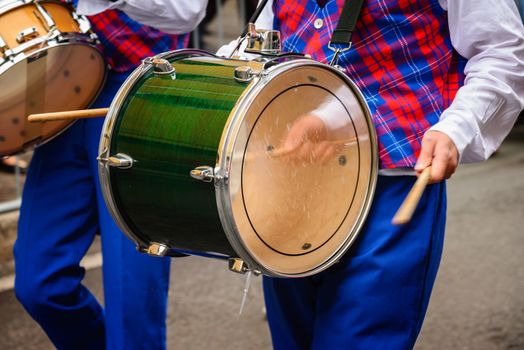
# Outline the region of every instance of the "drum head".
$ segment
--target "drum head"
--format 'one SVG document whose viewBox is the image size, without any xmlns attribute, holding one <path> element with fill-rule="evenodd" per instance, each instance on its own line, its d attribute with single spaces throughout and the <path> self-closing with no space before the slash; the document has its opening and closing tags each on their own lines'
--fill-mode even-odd
<svg viewBox="0 0 524 350">
<path fill-rule="evenodd" d="M 322 65 L 294 64 L 278 69 L 269 76 L 269 82 L 260 82 L 245 99 L 253 98 L 246 109 L 238 111 L 243 114 L 234 128 L 236 135 L 229 141 L 232 149 L 227 202 L 218 204 L 232 209 L 228 226 L 240 237 L 234 246 L 247 254 L 251 263 L 270 275 L 285 276 L 301 276 L 316 273 L 337 261 L 354 239 L 368 210 L 376 176 L 376 146 L 367 108 L 362 102 L 355 87 L 338 74 Z M 303 146 L 290 153 L 285 144 L 299 124 L 307 121 L 320 122 L 323 127 L 305 139 Z"/>
<path fill-rule="evenodd" d="M 71 122 L 51 122 L 30 124 L 26 120 L 27 115 L 35 113 L 51 112 L 86 108 L 96 97 L 105 80 L 105 65 L 104 60 L 97 48 L 84 44 L 65 44 L 52 47 L 33 53 L 28 57 L 16 63 L 0 74 L 0 135 L 0 156 L 20 152 L 28 145 L 41 142 L 55 135 Z"/>
</svg>

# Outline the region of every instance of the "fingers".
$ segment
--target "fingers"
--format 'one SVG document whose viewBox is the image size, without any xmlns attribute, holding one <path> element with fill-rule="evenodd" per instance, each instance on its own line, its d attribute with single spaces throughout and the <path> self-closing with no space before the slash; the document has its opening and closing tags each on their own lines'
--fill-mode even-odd
<svg viewBox="0 0 524 350">
<path fill-rule="evenodd" d="M 304 115 L 296 120 L 291 127 L 284 140 L 283 145 L 284 149 L 291 151 L 296 149 L 306 142 L 309 141 L 317 142 L 326 138 L 326 128 L 324 122 L 318 117 L 311 115 Z"/>
<path fill-rule="evenodd" d="M 286 162 L 298 163 L 302 162 L 313 163 L 326 164 L 341 150 L 331 142 L 325 141 L 319 143 L 305 142 L 292 152 L 287 154 L 283 159 Z"/>
<path fill-rule="evenodd" d="M 315 145 L 310 142 L 304 142 L 300 147 L 294 154 L 295 155 L 295 159 L 299 161 L 307 161 L 311 162 L 313 161 L 315 156 L 314 146 Z"/>
<path fill-rule="evenodd" d="M 455 171 L 458 165 L 458 154 L 455 154 L 454 149 L 450 143 L 442 142 L 437 145 L 435 151 L 435 156 L 433 161 L 432 176 L 433 181 L 436 182 L 441 181 L 445 179 L 449 179 Z"/>
<path fill-rule="evenodd" d="M 295 127 L 290 130 L 285 139 L 283 145 L 283 149 L 287 152 L 292 152 L 296 150 L 304 143 L 305 139 L 304 134 L 304 130 Z"/>
<path fill-rule="evenodd" d="M 427 166 L 431 165 L 430 183 L 435 183 L 451 177 L 455 171 L 458 165 L 458 151 L 454 143 L 446 134 L 437 131 L 427 132 L 423 139 L 421 152 L 415 168 L 418 176 Z"/>
<path fill-rule="evenodd" d="M 445 177 L 448 168 L 449 152 L 444 145 L 436 145 L 433 160 L 431 165 L 432 167 L 430 178 L 430 183 L 434 183 L 442 181 Z"/>
<path fill-rule="evenodd" d="M 312 160 L 314 162 L 318 162 L 321 164 L 326 164 L 337 152 L 337 147 L 331 142 L 327 141 L 323 141 L 315 145 L 313 149 Z"/>
<path fill-rule="evenodd" d="M 436 143 L 435 139 L 427 136 L 423 138 L 422 143 L 421 151 L 418 159 L 414 169 L 419 176 L 423 170 L 427 167 L 432 164 L 433 156 Z"/>
<path fill-rule="evenodd" d="M 308 142 L 303 142 L 294 148 L 285 148 L 285 156 L 281 158 L 284 162 L 289 163 L 298 164 L 296 163 L 302 162 L 306 160 L 310 160 L 312 156 L 312 145 Z"/>
</svg>

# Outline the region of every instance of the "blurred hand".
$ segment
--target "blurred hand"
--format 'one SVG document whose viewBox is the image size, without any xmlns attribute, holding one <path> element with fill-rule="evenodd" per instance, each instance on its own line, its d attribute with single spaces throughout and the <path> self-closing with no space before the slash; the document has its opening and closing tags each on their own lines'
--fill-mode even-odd
<svg viewBox="0 0 524 350">
<path fill-rule="evenodd" d="M 325 163 L 336 154 L 340 147 L 328 140 L 328 131 L 322 119 L 314 115 L 307 114 L 301 117 L 296 120 L 287 134 L 284 139 L 282 149 L 282 153 L 286 155 L 282 158 L 286 161 L 304 161 Z"/>
<path fill-rule="evenodd" d="M 445 179 L 449 179 L 455 171 L 458 165 L 459 153 L 454 143 L 448 135 L 438 131 L 429 131 L 424 136 L 420 155 L 415 166 L 415 170 L 418 177 L 425 168 L 431 165 L 430 183 L 436 183 Z"/>
</svg>

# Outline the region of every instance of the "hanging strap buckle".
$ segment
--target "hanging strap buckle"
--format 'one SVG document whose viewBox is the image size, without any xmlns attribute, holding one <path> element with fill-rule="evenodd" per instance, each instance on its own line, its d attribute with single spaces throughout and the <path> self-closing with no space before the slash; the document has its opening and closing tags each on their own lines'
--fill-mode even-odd
<svg viewBox="0 0 524 350">
<path fill-rule="evenodd" d="M 329 64 L 331 66 L 336 66 L 338 63 L 339 58 L 340 54 L 344 52 L 349 50 L 352 46 L 352 42 L 350 41 L 347 45 L 347 47 L 335 47 L 329 40 L 328 47 L 329 49 L 334 52 L 334 54 Z"/>
</svg>

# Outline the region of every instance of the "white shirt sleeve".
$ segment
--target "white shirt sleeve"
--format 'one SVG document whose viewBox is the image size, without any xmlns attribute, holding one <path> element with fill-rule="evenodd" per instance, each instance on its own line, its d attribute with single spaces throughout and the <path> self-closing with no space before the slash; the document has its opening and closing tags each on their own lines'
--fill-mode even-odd
<svg viewBox="0 0 524 350">
<path fill-rule="evenodd" d="M 524 105 L 524 29 L 515 4 L 514 0 L 451 0 L 439 0 L 442 7 L 448 11 L 449 25 L 452 44 L 459 53 L 468 60 L 465 70 L 466 77 L 464 86 L 460 88 L 450 107 L 443 112 L 438 123 L 429 129 L 445 133 L 453 140 L 458 149 L 462 162 L 473 162 L 487 159 L 500 145 L 511 129 Z"/>
<path fill-rule="evenodd" d="M 85 15 L 94 15 L 108 9 L 118 9 L 123 11 L 131 18 L 141 23 L 171 34 L 181 34 L 193 31 L 204 17 L 208 0 L 119 0 L 115 2 L 110 2 L 106 0 L 78 0 L 77 13 Z"/>
</svg>

